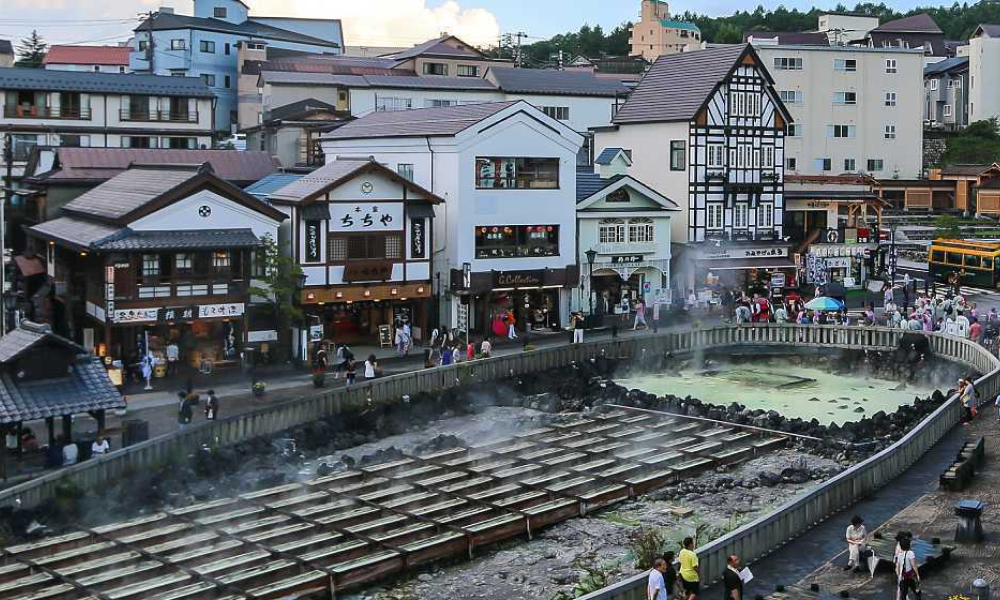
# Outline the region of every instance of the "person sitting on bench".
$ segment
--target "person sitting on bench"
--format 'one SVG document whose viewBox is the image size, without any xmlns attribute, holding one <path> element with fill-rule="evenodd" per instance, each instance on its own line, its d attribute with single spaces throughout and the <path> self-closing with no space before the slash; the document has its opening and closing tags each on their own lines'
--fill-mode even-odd
<svg viewBox="0 0 1000 600">
<path fill-rule="evenodd" d="M 851 521 L 851 525 L 846 529 L 846 538 L 848 545 L 849 558 L 848 563 L 843 570 L 861 570 L 860 556 L 861 558 L 866 542 L 867 534 L 863 518 L 855 514 Z"/>
</svg>

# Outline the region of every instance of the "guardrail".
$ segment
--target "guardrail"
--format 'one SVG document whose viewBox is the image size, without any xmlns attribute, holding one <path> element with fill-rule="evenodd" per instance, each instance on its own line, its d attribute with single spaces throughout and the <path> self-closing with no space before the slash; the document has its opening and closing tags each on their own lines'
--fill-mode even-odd
<svg viewBox="0 0 1000 600">
<path fill-rule="evenodd" d="M 910 467 L 957 424 L 962 413 L 959 397 L 953 394 L 945 403 L 897 442 L 879 453 L 839 474 L 803 496 L 792 500 L 773 511 L 708 544 L 697 549 L 703 583 L 718 581 L 725 568 L 727 556 L 735 554 L 748 564 L 774 551 L 828 518 L 878 490 Z M 773 327 L 752 327 L 742 329 L 736 338 L 769 345 L 783 338 L 790 344 L 803 345 L 798 336 L 813 342 L 829 341 L 829 345 L 842 347 L 844 340 L 863 343 L 870 342 L 877 346 L 900 339 L 905 332 L 899 330 L 810 326 L 797 327 L 795 331 L 774 331 Z M 975 382 L 981 403 L 995 397 L 1000 388 L 1000 360 L 979 345 L 963 339 L 931 333 L 930 338 L 932 349 L 936 354 L 971 365 L 983 375 Z M 616 584 L 584 596 L 579 600 L 646 600 L 647 573 L 640 573 Z"/>
<path fill-rule="evenodd" d="M 60 486 L 71 484 L 86 490 L 114 481 L 140 469 L 146 469 L 189 455 L 205 446 L 227 446 L 260 436 L 269 436 L 311 421 L 372 405 L 399 401 L 404 395 L 437 392 L 466 384 L 495 381 L 518 375 L 558 368 L 598 356 L 629 357 L 668 352 L 677 353 L 741 345 L 820 346 L 863 349 L 886 349 L 896 347 L 904 331 L 880 328 L 754 324 L 635 336 L 623 339 L 560 346 L 385 377 L 340 390 L 316 393 L 271 407 L 169 433 L 51 473 L 0 491 L 0 506 L 33 507 L 54 496 Z M 990 373 L 989 386 L 980 386 L 982 397 L 997 393 L 994 377 L 1000 363 L 985 350 L 972 342 L 933 334 L 931 339 L 934 352 L 948 358 L 966 363 L 982 373 Z M 956 402 L 948 402 L 955 409 L 948 427 L 957 421 L 959 410 Z M 715 565 L 703 558 L 706 574 Z M 746 557 L 759 556 L 750 552 L 741 552 Z M 912 458 L 922 454 L 928 445 Z"/>
</svg>

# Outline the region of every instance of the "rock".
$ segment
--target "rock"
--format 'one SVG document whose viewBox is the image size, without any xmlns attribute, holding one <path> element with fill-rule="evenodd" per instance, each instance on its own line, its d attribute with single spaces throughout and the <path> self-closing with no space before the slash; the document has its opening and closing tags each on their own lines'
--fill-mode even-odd
<svg viewBox="0 0 1000 600">
<path fill-rule="evenodd" d="M 425 573 L 418 575 L 417 580 L 423 583 L 429 583 L 433 581 L 433 577 L 429 574 Z"/>
</svg>

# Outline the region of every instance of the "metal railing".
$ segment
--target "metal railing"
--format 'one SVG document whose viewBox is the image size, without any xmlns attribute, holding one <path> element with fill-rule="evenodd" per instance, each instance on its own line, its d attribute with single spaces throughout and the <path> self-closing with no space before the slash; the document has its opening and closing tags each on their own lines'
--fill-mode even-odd
<svg viewBox="0 0 1000 600">
<path fill-rule="evenodd" d="M 189 123 L 199 123 L 199 117 L 198 111 L 145 110 L 120 109 L 119 114 L 119 121 L 147 122 L 166 122 Z"/>
<path fill-rule="evenodd" d="M 3 114 L 4 118 L 15 119 L 41 119 L 64 120 L 91 120 L 91 107 L 57 107 L 30 105 L 5 104 L 3 107 Z"/>
<path fill-rule="evenodd" d="M 623 339 L 553 347 L 385 377 L 339 390 L 315 393 L 285 403 L 180 430 L 70 466 L 0 491 L 0 506 L 33 507 L 55 496 L 58 488 L 69 483 L 85 490 L 94 489 L 138 471 L 187 456 L 205 445 L 228 446 L 256 437 L 273 435 L 308 422 L 376 405 L 399 402 L 404 395 L 435 393 L 466 384 L 482 383 L 558 368 L 600 356 L 627 358 L 672 352 L 677 353 L 742 345 L 806 346 L 863 349 L 895 349 L 904 333 L 898 329 L 757 324 L 635 336 Z M 832 511 L 848 505 L 886 482 L 910 465 L 959 420 L 960 406 L 954 397 L 894 446 L 845 472 L 813 492 L 699 550 L 704 573 L 719 574 L 726 554 L 734 551 L 751 561 L 812 526 Z M 981 347 L 966 340 L 930 334 L 931 346 L 936 354 L 968 365 L 987 375 L 976 382 L 982 397 L 996 396 L 1000 362 Z M 608 594 L 587 598 L 630 598 L 638 583 L 628 579 Z"/>
</svg>

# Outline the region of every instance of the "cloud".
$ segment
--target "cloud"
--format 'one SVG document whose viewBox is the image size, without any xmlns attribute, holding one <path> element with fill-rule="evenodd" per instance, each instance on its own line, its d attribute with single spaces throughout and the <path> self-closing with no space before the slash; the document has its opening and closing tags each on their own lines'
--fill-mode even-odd
<svg viewBox="0 0 1000 600">
<path fill-rule="evenodd" d="M 487 45 L 495 43 L 500 34 L 500 27 L 495 15 L 483 8 L 463 8 L 456 0 L 449 0 L 430 7 L 426 0 L 294 0 L 250 0 L 252 14 L 324 18 L 337 18 L 342 19 L 347 45 L 411 46 L 447 32 L 475 45 Z"/>
</svg>

